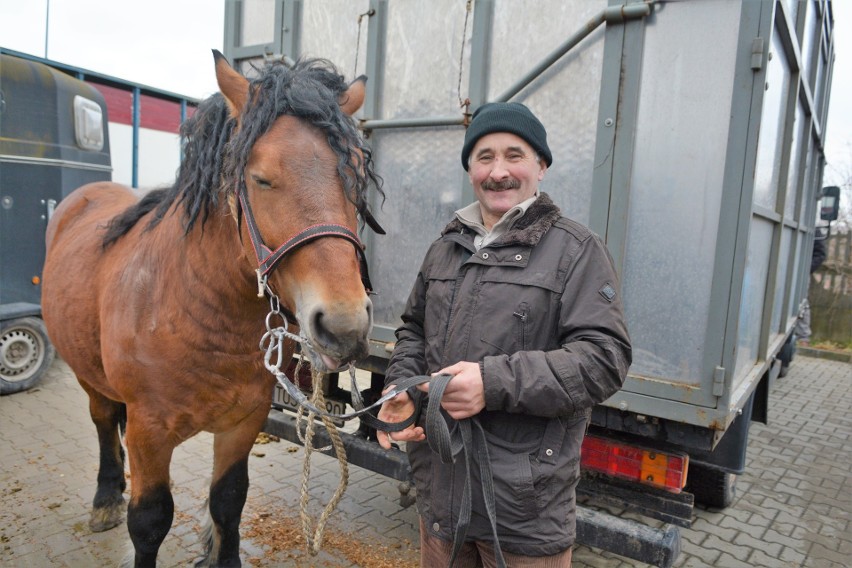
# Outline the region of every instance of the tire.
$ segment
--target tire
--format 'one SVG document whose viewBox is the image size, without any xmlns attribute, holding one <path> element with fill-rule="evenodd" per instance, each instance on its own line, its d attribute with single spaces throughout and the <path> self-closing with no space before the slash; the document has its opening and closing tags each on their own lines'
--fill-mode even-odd
<svg viewBox="0 0 852 568">
<path fill-rule="evenodd" d="M 713 508 L 724 509 L 732 504 L 736 496 L 736 483 L 737 475 L 725 471 L 714 469 L 690 462 L 686 490 L 693 494 L 696 502 Z"/>
<path fill-rule="evenodd" d="M 31 388 L 39 382 L 55 358 L 55 350 L 49 339 L 43 322 L 40 318 L 28 317 L 0 322 L 0 396 L 20 392 Z"/>
</svg>

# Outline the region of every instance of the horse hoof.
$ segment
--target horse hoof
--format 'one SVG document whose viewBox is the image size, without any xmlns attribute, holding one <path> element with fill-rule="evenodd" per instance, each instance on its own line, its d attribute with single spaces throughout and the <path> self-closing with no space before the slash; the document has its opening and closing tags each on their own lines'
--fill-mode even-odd
<svg viewBox="0 0 852 568">
<path fill-rule="evenodd" d="M 94 532 L 103 532 L 115 527 L 123 522 L 124 518 L 124 503 L 108 507 L 93 510 L 91 516 L 89 523 L 90 530 Z"/>
</svg>

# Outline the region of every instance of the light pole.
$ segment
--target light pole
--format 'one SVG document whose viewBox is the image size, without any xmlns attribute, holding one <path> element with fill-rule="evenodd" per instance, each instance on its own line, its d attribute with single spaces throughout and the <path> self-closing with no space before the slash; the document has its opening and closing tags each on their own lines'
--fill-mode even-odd
<svg viewBox="0 0 852 568">
<path fill-rule="evenodd" d="M 50 0 L 46 0 L 47 4 L 46 11 L 45 37 L 44 59 L 48 59 L 48 49 L 49 27 L 49 20 L 50 4 Z"/>
</svg>

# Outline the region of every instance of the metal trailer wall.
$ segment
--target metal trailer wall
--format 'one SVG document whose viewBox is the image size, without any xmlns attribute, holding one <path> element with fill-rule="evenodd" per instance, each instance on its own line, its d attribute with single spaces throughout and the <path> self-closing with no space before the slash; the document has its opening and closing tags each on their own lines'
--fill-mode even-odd
<svg viewBox="0 0 852 568">
<path fill-rule="evenodd" d="M 829 2 L 784 0 L 689 0 L 657 3 L 541 0 L 475 0 L 468 14 L 465 0 L 227 0 L 225 54 L 234 61 L 252 62 L 266 56 L 320 56 L 332 60 L 346 76 L 369 75 L 367 102 L 358 116 L 374 150 L 379 174 L 383 175 L 386 201 L 374 200 L 387 237 L 365 234 L 375 286 L 374 356 L 384 358 L 424 252 L 456 210 L 474 198 L 458 158 L 464 134 L 462 99 L 470 99 L 470 111 L 487 101 L 512 99 L 529 105 L 544 121 L 555 160 L 541 186 L 567 214 L 605 237 L 620 272 L 635 360 L 624 389 L 603 404 L 607 407 L 717 430 L 717 441 L 755 390 L 793 326 L 801 299 L 805 298 L 817 193 L 822 181 L 824 137 L 833 60 L 833 24 Z"/>
</svg>

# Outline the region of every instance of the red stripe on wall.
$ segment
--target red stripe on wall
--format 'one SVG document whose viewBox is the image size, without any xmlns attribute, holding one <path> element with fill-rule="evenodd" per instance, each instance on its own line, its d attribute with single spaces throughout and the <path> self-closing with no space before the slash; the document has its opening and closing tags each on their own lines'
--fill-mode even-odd
<svg viewBox="0 0 852 568">
<path fill-rule="evenodd" d="M 133 105 L 132 92 L 101 84 L 95 83 L 89 83 L 97 89 L 104 97 L 106 101 L 109 121 L 123 124 L 132 125 L 132 111 Z"/>
<path fill-rule="evenodd" d="M 157 98 L 153 96 L 142 94 L 140 104 L 140 127 L 178 134 L 181 121 L 181 103 Z M 102 93 L 106 101 L 109 121 L 111 122 L 129 125 L 133 125 L 133 100 L 132 91 L 125 90 L 114 87 L 96 83 L 90 83 Z M 195 107 L 187 105 L 187 119 L 195 113 Z"/>
<path fill-rule="evenodd" d="M 181 105 L 176 102 L 160 99 L 147 95 L 141 95 L 141 127 L 146 128 L 178 134 L 181 121 Z"/>
</svg>

